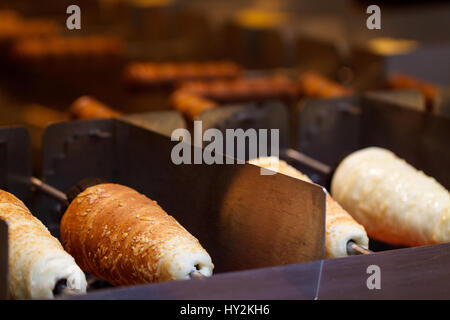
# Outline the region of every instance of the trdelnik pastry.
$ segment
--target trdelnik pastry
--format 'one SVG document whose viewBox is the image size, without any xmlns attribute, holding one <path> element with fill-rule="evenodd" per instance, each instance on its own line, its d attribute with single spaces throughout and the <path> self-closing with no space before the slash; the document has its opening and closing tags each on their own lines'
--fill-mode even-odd
<svg viewBox="0 0 450 320">
<path fill-rule="evenodd" d="M 55 297 L 53 292 L 58 281 L 65 280 L 67 287 L 85 294 L 87 285 L 85 276 L 81 269 L 77 266 L 73 258 L 63 248 L 58 240 L 52 236 L 46 227 L 36 218 L 29 211 L 22 201 L 6 191 L 0 190 L 0 218 L 8 223 L 9 247 L 9 283 L 10 293 L 13 299 L 49 299 Z"/>
<path fill-rule="evenodd" d="M 83 270 L 107 281 L 116 286 L 122 286 L 171 280 L 189 279 L 191 272 L 198 272 L 205 276 L 211 276 L 214 267 L 209 255 L 196 238 L 180 225 L 173 217 L 168 215 L 156 202 L 128 187 L 116 184 L 100 184 L 88 188 L 78 195 L 71 203 L 61 221 L 61 240 L 66 250 L 73 255 L 77 262 Z"/>
<path fill-rule="evenodd" d="M 416 246 L 450 242 L 450 193 L 434 179 L 421 172 L 388 150 L 376 147 L 370 147 L 353 153 L 344 159 L 338 167 L 333 177 L 331 189 L 333 197 L 360 223 L 364 225 L 370 237 L 393 245 Z"/>
</svg>

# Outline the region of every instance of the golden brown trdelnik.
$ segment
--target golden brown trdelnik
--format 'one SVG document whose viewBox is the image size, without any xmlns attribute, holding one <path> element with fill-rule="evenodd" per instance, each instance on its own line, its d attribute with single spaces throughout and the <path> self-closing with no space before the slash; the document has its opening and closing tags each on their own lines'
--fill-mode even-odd
<svg viewBox="0 0 450 320">
<path fill-rule="evenodd" d="M 74 101 L 69 108 L 69 113 L 72 118 L 82 120 L 97 119 L 116 118 L 122 115 L 120 112 L 113 109 L 92 97 L 88 96 L 82 96 Z"/>
<path fill-rule="evenodd" d="M 65 213 L 61 222 L 61 239 L 65 249 L 72 254 L 83 270 L 106 280 L 115 286 L 121 286 L 180 279 L 188 279 L 191 272 L 197 271 L 206 276 L 211 276 L 213 267 L 210 256 L 200 244 L 198 240 L 182 227 L 174 218 L 170 216 L 154 201 L 132 189 L 121 185 L 113 184 L 100 184 L 87 189 L 74 199 Z"/>
</svg>

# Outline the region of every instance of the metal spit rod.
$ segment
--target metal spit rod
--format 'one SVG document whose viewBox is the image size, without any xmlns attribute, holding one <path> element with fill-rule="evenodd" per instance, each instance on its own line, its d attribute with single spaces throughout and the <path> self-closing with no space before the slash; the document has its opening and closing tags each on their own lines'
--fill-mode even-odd
<svg viewBox="0 0 450 320">
<path fill-rule="evenodd" d="M 330 174 L 332 170 L 331 167 L 321 162 L 302 153 L 296 150 L 292 149 L 286 149 L 285 152 L 286 155 L 291 158 L 312 168 L 317 170 L 322 173 L 326 175 Z"/>
<path fill-rule="evenodd" d="M 39 190 L 45 193 L 59 201 L 66 204 L 68 203 L 68 199 L 66 194 L 55 188 L 47 184 L 41 180 L 35 177 L 30 178 L 31 184 Z M 191 279 L 201 279 L 206 277 L 198 271 L 192 271 L 189 275 Z M 71 290 L 66 287 L 61 289 L 62 294 L 72 295 L 76 294 L 77 291 Z"/>
<path fill-rule="evenodd" d="M 364 255 L 373 253 L 374 252 L 357 244 L 353 241 L 351 240 L 347 242 L 347 253 L 350 255 Z"/>
<path fill-rule="evenodd" d="M 66 194 L 51 186 L 45 183 L 39 179 L 35 177 L 31 177 L 31 184 L 39 190 L 51 196 L 61 202 L 66 203 L 67 203 L 68 199 L 66 195 Z"/>
<path fill-rule="evenodd" d="M 189 277 L 192 279 L 202 279 L 206 278 L 203 274 L 198 271 L 191 271 L 193 272 L 189 273 Z"/>
<path fill-rule="evenodd" d="M 55 287 L 53 291 L 53 294 L 56 296 L 61 296 L 59 297 L 66 296 L 74 296 L 82 294 L 82 293 L 80 290 L 68 288 L 67 285 L 67 280 L 63 279 L 56 281 Z"/>
</svg>

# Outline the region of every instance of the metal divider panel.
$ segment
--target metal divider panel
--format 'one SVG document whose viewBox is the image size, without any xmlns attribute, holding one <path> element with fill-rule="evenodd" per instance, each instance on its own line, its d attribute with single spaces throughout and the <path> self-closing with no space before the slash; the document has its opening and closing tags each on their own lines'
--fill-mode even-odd
<svg viewBox="0 0 450 320">
<path fill-rule="evenodd" d="M 372 91 L 365 94 L 368 98 L 385 102 L 398 105 L 398 106 L 420 111 L 425 111 L 426 107 L 425 104 L 425 100 L 423 96 L 419 91 L 411 90 L 395 90 L 393 91 Z"/>
<path fill-rule="evenodd" d="M 299 125 L 297 136 L 297 140 L 296 149 L 319 161 L 334 167 L 338 164 L 343 157 L 358 149 L 360 144 L 360 119 L 361 113 L 359 97 L 349 97 L 351 98 L 329 99 L 322 99 L 306 100 L 303 105 L 299 108 L 297 117 Z"/>
<path fill-rule="evenodd" d="M 273 27 L 261 29 L 257 28 L 250 28 L 238 22 L 225 23 L 221 36 L 222 36 L 229 52 L 225 57 L 251 69 L 268 68 L 274 68 L 287 66 L 291 66 L 294 62 L 292 58 L 285 52 L 293 51 L 292 42 L 289 38 L 285 39 L 280 29 Z"/>
<path fill-rule="evenodd" d="M 48 127 L 44 133 L 42 146 L 43 152 L 43 181 L 61 191 L 66 192 L 83 178 L 95 177 L 114 182 L 116 175 L 115 169 L 114 132 L 114 119 L 107 120 L 101 120 L 66 122 L 54 124 Z M 59 223 L 61 216 L 61 208 L 59 203 L 44 193 L 37 193 L 33 203 L 33 213 L 49 228 L 53 235 L 59 236 Z"/>
<path fill-rule="evenodd" d="M 8 247 L 8 226 L 6 222 L 0 219 L 0 300 L 9 298 L 9 273 L 8 268 L 9 270 Z"/>
<path fill-rule="evenodd" d="M 172 133 L 175 129 L 187 127 L 186 122 L 183 117 L 179 112 L 175 111 L 155 111 L 157 112 L 152 112 L 132 114 L 126 115 L 122 117 L 122 120 L 129 122 L 135 125 L 170 137 Z"/>
<path fill-rule="evenodd" d="M 108 181 L 114 181 L 115 174 L 114 161 L 115 152 L 114 149 L 114 119 L 103 120 L 81 121 L 56 123 L 48 127 L 43 136 L 43 176 L 45 182 L 65 193 L 80 180 L 89 177 L 95 177 L 102 178 Z"/>
<path fill-rule="evenodd" d="M 158 134 L 118 121 L 117 126 L 117 148 L 122 151 L 117 155 L 120 171 L 119 183 L 133 187 L 155 200 L 193 234 L 197 237 L 212 256 L 217 272 L 232 271 L 316 260 L 323 258 L 324 231 L 324 211 L 325 191 L 320 187 L 279 174 L 265 176 L 260 174 L 260 168 L 249 164 L 241 165 L 173 164 L 171 157 L 172 147 L 178 143 Z"/>
<path fill-rule="evenodd" d="M 226 129 L 237 129 L 241 128 L 245 131 L 248 129 L 279 129 L 279 144 L 281 149 L 288 147 L 289 130 L 288 119 L 288 113 L 287 109 L 283 103 L 276 101 L 258 104 L 224 106 L 220 108 L 216 108 L 202 112 L 199 118 L 202 122 L 203 131 L 212 128 L 218 128 L 224 135 Z"/>
<path fill-rule="evenodd" d="M 22 127 L 6 127 L 4 128 L 0 128 L 0 188 L 13 194 L 29 206 L 31 197 L 30 177 L 31 179 L 31 149 L 29 136 L 27 130 Z"/>
<path fill-rule="evenodd" d="M 364 107 L 362 117 L 362 143 L 361 148 L 369 146 L 379 146 L 390 150 L 400 157 L 404 159 L 416 168 L 423 171 L 428 175 L 433 177 L 449 190 L 450 188 L 450 175 L 447 169 L 450 162 L 450 149 L 449 145 L 450 129 L 450 118 L 439 116 L 399 107 L 395 105 L 366 98 L 363 98 Z"/>
</svg>

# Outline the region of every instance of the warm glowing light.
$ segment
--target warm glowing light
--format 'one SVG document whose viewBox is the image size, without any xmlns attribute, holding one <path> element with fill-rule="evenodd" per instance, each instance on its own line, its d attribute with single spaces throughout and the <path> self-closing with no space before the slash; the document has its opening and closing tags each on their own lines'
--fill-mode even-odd
<svg viewBox="0 0 450 320">
<path fill-rule="evenodd" d="M 282 22 L 286 20 L 286 14 L 279 12 L 272 12 L 251 8 L 250 9 L 246 9 L 239 11 L 235 14 L 234 19 L 237 23 L 243 26 L 251 28 L 267 28 L 279 26 Z"/>
<path fill-rule="evenodd" d="M 378 54 L 383 55 L 389 55 L 404 54 L 412 51 L 417 48 L 419 44 L 417 41 L 402 39 L 397 39 L 385 37 L 375 38 L 371 39 L 368 43 L 368 47 L 373 51 Z"/>
</svg>

